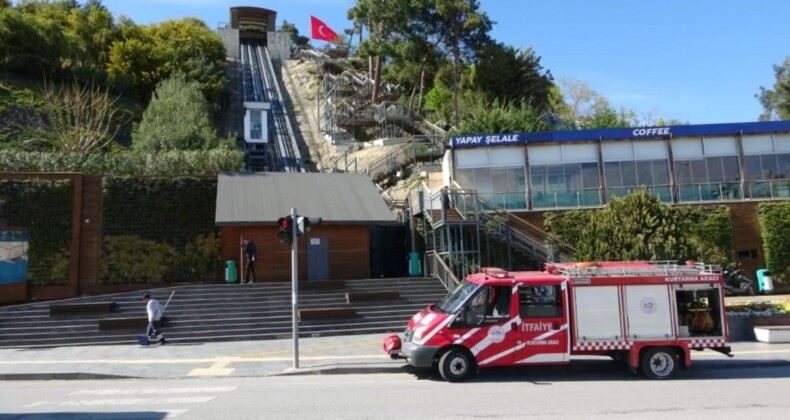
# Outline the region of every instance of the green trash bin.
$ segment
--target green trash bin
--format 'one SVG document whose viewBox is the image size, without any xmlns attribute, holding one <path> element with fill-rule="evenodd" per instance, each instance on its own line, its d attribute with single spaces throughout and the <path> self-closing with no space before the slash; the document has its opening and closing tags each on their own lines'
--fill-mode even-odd
<svg viewBox="0 0 790 420">
<path fill-rule="evenodd" d="M 225 279 L 227 283 L 235 283 L 237 279 L 236 272 L 236 265 L 235 261 L 231 260 L 226 261 Z"/>
<path fill-rule="evenodd" d="M 421 265 L 419 253 L 415 252 L 411 252 L 409 255 L 409 275 L 415 277 L 421 275 Z"/>
<path fill-rule="evenodd" d="M 765 268 L 757 270 L 757 277 L 758 289 L 760 293 L 773 293 L 774 289 L 772 275 L 768 269 Z"/>
</svg>

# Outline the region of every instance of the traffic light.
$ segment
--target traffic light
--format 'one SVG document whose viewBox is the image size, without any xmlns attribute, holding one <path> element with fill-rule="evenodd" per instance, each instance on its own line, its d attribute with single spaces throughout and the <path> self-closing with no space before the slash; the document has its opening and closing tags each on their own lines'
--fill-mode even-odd
<svg viewBox="0 0 790 420">
<path fill-rule="evenodd" d="M 309 218 L 307 217 L 299 216 L 297 219 L 297 235 L 299 235 L 310 232 L 311 223 Z"/>
<path fill-rule="evenodd" d="M 293 220 L 291 216 L 279 218 L 277 222 L 278 226 L 278 237 L 281 242 L 287 244 L 292 244 L 293 236 L 294 225 Z"/>
</svg>

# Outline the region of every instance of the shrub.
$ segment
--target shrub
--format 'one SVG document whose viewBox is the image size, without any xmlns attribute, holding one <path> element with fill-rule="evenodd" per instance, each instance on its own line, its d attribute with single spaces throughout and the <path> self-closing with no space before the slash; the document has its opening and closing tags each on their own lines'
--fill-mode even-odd
<svg viewBox="0 0 790 420">
<path fill-rule="evenodd" d="M 103 284 L 132 284 L 154 282 L 163 280 L 173 259 L 176 255 L 175 249 L 169 245 L 139 238 L 138 236 L 105 236 L 104 240 L 102 257 L 100 267 L 100 279 Z"/>
</svg>

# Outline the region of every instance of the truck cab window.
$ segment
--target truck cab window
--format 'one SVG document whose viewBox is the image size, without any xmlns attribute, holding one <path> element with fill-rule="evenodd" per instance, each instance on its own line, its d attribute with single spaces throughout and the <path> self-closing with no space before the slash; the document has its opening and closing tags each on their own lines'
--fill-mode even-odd
<svg viewBox="0 0 790 420">
<path fill-rule="evenodd" d="M 519 287 L 519 304 L 520 316 L 523 318 L 545 318 L 562 317 L 562 312 L 560 287 L 557 285 L 531 285 L 529 286 L 523 286 Z"/>
</svg>

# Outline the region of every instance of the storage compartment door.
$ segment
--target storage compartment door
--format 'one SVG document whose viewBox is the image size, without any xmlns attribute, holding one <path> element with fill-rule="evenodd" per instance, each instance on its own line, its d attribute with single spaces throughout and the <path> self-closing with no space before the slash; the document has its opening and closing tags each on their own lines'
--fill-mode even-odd
<svg viewBox="0 0 790 420">
<path fill-rule="evenodd" d="M 671 317 L 669 293 L 669 288 L 664 285 L 630 285 L 625 287 L 628 328 L 628 336 L 632 339 L 655 338 L 666 338 L 673 335 Z"/>
<path fill-rule="evenodd" d="M 603 340 L 614 340 L 622 338 L 621 317 L 621 311 L 617 286 L 596 286 L 592 287 L 574 287 L 575 318 L 576 330 L 576 341 Z"/>
</svg>

